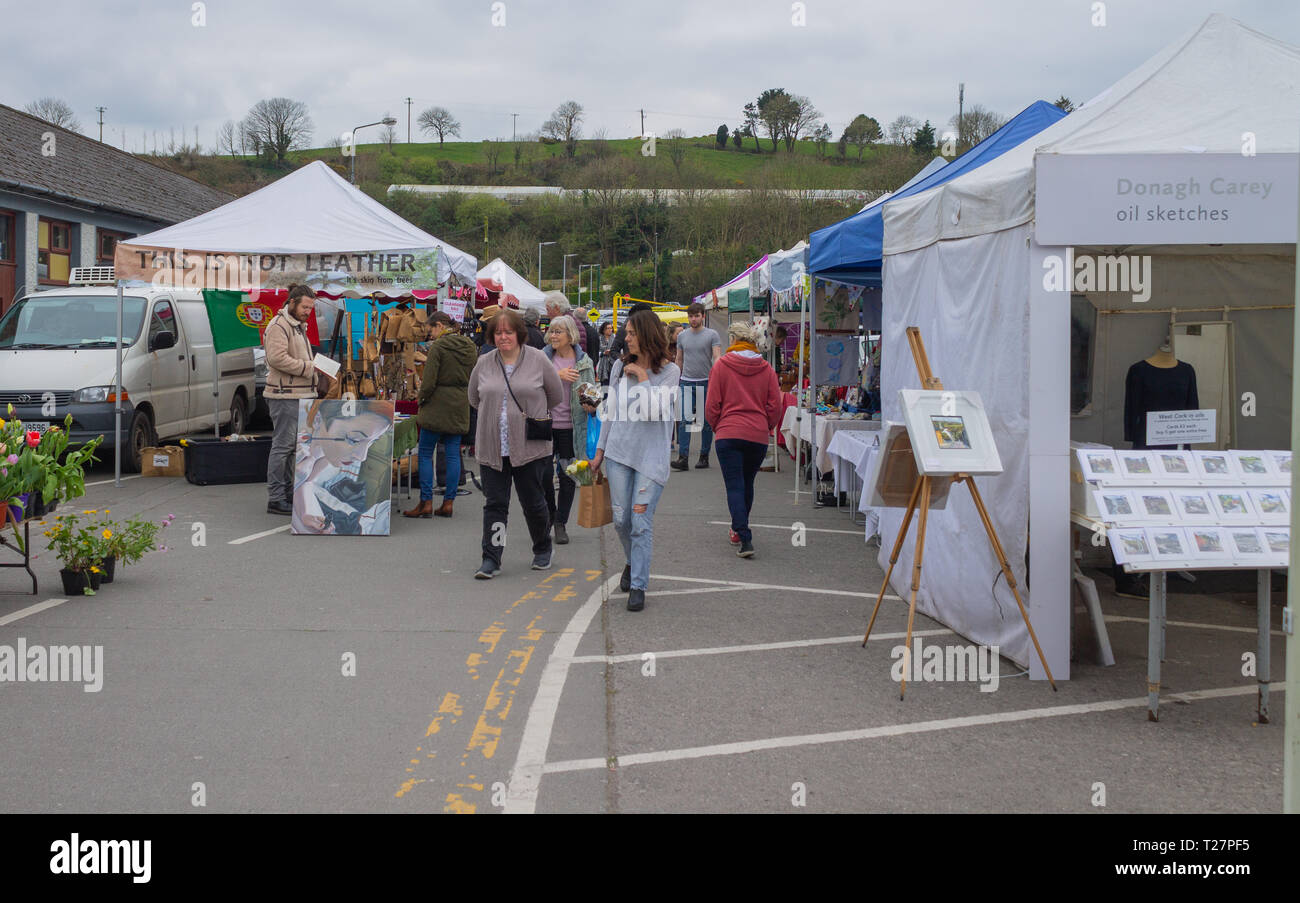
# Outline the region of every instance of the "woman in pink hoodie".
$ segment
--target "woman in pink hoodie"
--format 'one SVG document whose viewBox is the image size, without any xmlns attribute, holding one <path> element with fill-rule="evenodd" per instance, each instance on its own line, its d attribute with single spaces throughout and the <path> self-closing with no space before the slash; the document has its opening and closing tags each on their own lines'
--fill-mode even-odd
<svg viewBox="0 0 1300 903">
<path fill-rule="evenodd" d="M 710 371 L 706 407 L 706 419 L 714 428 L 716 454 L 723 477 L 732 521 L 730 536 L 739 557 L 750 558 L 755 554 L 748 522 L 753 502 L 754 481 L 767 452 L 769 435 L 781 420 L 782 400 L 776 373 L 757 350 L 754 331 L 750 323 L 738 322 L 728 327 L 729 346 Z"/>
</svg>

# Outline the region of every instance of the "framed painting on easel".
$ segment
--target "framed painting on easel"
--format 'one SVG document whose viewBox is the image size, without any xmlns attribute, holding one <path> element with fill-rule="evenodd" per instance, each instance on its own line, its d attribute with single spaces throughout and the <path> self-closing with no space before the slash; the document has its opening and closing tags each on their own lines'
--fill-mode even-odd
<svg viewBox="0 0 1300 903">
<path fill-rule="evenodd" d="M 993 475 L 1002 473 L 1003 469 L 982 400 L 977 392 L 902 389 L 900 395 L 918 469 L 923 475 L 940 476 L 962 473 L 973 475 Z"/>
</svg>

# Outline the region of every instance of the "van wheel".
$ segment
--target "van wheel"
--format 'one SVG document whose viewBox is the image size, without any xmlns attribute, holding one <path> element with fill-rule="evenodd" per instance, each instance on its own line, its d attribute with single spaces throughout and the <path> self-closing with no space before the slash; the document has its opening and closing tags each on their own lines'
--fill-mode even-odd
<svg viewBox="0 0 1300 903">
<path fill-rule="evenodd" d="M 127 441 L 122 451 L 122 469 L 131 473 L 141 472 L 144 448 L 154 445 L 155 441 L 151 419 L 145 411 L 135 411 L 127 435 Z"/>
<path fill-rule="evenodd" d="M 223 429 L 223 434 L 244 434 L 248 423 L 247 408 L 247 402 L 242 394 L 236 393 L 233 399 L 230 411 L 230 419 L 227 427 Z"/>
</svg>

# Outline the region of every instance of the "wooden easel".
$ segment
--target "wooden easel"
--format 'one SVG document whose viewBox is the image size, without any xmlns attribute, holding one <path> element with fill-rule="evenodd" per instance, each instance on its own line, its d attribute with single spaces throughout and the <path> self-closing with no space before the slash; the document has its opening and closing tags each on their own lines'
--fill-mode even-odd
<svg viewBox="0 0 1300 903">
<path fill-rule="evenodd" d="M 1057 689 L 1018 590 L 1016 581 L 972 475 L 959 473 L 951 476 L 936 476 L 922 475 L 918 472 L 890 558 L 890 562 L 862 643 L 866 646 L 915 511 L 919 508 L 919 519 L 911 585 L 902 681 L 900 685 L 900 699 L 904 698 L 907 676 L 911 668 L 912 635 L 925 541 L 928 513 L 935 485 L 948 481 L 965 483 L 971 494 L 1007 583 L 1013 594 L 1053 691 Z M 918 327 L 908 327 L 906 331 L 923 390 L 943 390 L 943 382 L 933 375 Z"/>
</svg>

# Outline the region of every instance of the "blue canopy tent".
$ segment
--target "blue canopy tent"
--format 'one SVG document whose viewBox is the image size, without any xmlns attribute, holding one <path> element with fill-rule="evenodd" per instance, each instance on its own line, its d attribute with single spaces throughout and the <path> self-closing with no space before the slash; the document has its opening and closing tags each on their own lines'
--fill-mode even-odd
<svg viewBox="0 0 1300 903">
<path fill-rule="evenodd" d="M 810 234 L 809 271 L 814 276 L 857 285 L 876 287 L 881 285 L 883 230 L 883 207 L 885 203 L 933 188 L 980 166 L 1029 139 L 1066 115 L 1064 111 L 1044 101 L 1036 101 L 966 153 L 922 179 L 911 181 L 898 191 L 875 202 L 858 213 Z"/>
</svg>

